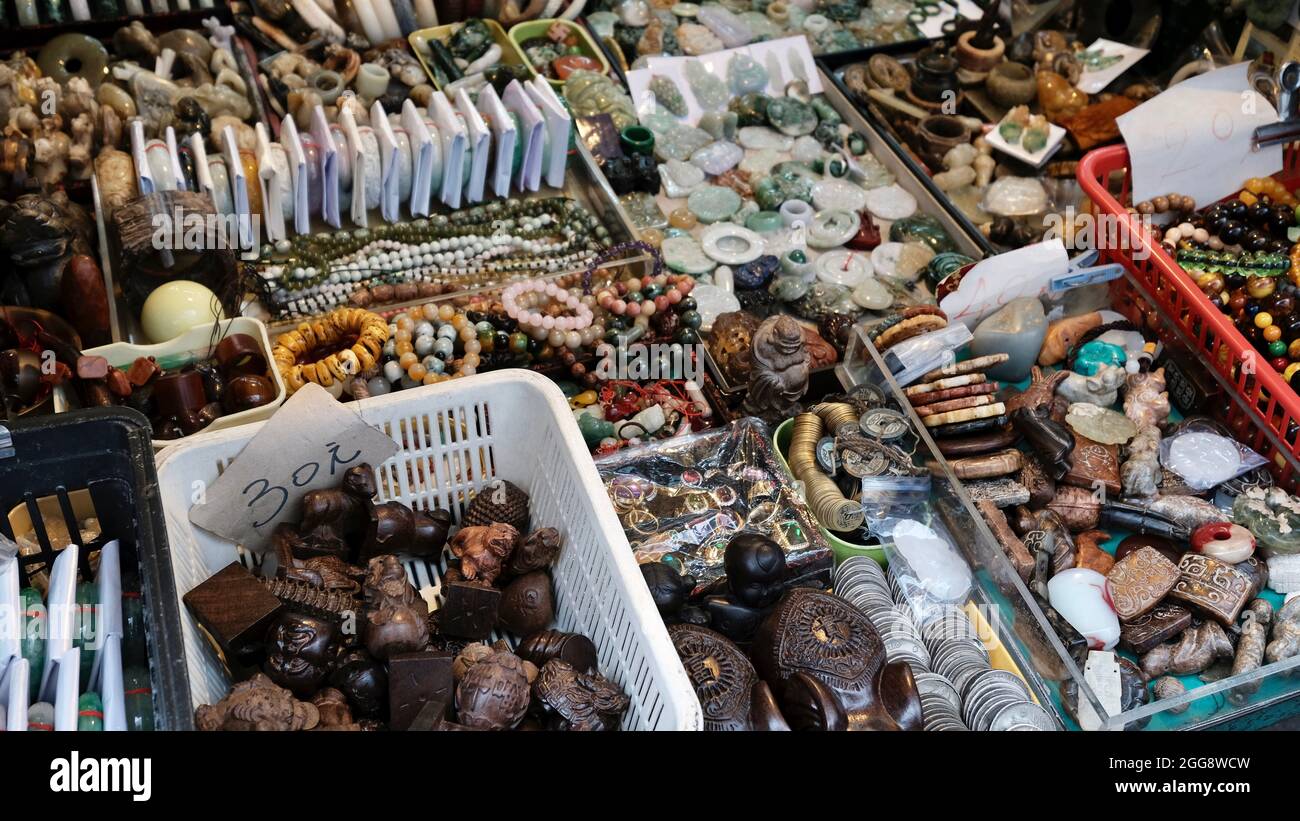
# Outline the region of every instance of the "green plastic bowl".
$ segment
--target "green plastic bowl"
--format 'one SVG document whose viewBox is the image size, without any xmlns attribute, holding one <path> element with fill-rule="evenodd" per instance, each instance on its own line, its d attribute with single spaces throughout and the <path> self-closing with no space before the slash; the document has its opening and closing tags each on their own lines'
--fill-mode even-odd
<svg viewBox="0 0 1300 821">
<path fill-rule="evenodd" d="M 825 528 L 819 525 L 819 530 L 830 545 L 836 565 L 846 559 L 855 556 L 868 556 L 883 566 L 887 564 L 883 546 L 867 546 L 855 544 L 841 539 Z M 795 478 L 790 470 L 786 455 L 792 435 L 793 419 L 787 419 L 776 428 L 773 437 L 774 448 L 782 466 L 788 475 Z"/>
<path fill-rule="evenodd" d="M 535 76 L 544 76 L 532 64 L 528 58 L 522 44 L 526 41 L 534 38 L 545 37 L 548 29 L 554 24 L 561 24 L 577 35 L 578 43 L 577 47 L 581 55 L 597 61 L 601 66 L 601 74 L 610 75 L 610 65 L 603 52 L 594 42 L 584 27 L 571 21 L 560 19 L 543 19 L 518 23 L 509 30 L 509 36 L 516 49 L 524 58 L 524 63 Z M 547 79 L 558 94 L 564 84 L 564 80 Z"/>
</svg>

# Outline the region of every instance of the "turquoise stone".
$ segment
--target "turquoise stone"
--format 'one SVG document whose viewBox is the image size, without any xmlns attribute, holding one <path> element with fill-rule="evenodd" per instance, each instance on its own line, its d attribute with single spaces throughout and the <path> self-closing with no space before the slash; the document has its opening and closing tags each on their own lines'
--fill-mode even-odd
<svg viewBox="0 0 1300 821">
<path fill-rule="evenodd" d="M 726 106 L 729 96 L 726 85 L 723 81 L 713 74 L 698 60 L 691 60 L 685 64 L 685 75 L 696 100 L 702 109 L 709 110 L 720 110 Z"/>
<path fill-rule="evenodd" d="M 764 211 L 776 211 L 784 201 L 798 199 L 811 203 L 812 182 L 808 178 L 775 174 L 759 181 L 754 187 L 754 199 Z"/>
<path fill-rule="evenodd" d="M 1073 366 L 1074 371 L 1085 376 L 1094 376 L 1102 365 L 1124 366 L 1127 358 L 1125 350 L 1119 346 L 1097 340 L 1093 340 L 1080 347 Z"/>
<path fill-rule="evenodd" d="M 951 252 L 958 250 L 951 238 L 936 218 L 928 214 L 918 213 L 893 222 L 890 228 L 889 239 L 896 242 L 921 242 L 930 246 L 937 253 Z"/>
<path fill-rule="evenodd" d="M 768 233 L 780 230 L 783 224 L 780 214 L 774 211 L 759 211 L 752 214 L 746 219 L 745 226 L 751 230 L 761 233 Z"/>
<path fill-rule="evenodd" d="M 739 209 L 742 201 L 740 196 L 730 188 L 712 185 L 706 185 L 696 190 L 688 197 L 687 206 L 703 223 L 712 223 L 725 220 Z"/>
<path fill-rule="evenodd" d="M 769 123 L 783 133 L 792 136 L 811 134 L 818 126 L 818 117 L 812 106 L 790 97 L 780 97 L 770 101 L 767 108 L 767 116 Z"/>
<path fill-rule="evenodd" d="M 767 86 L 769 78 L 767 70 L 749 55 L 743 52 L 735 52 L 729 61 L 727 67 L 727 79 L 731 90 L 734 94 L 738 95 L 763 91 Z"/>
<path fill-rule="evenodd" d="M 578 427 L 588 447 L 596 447 L 602 439 L 613 437 L 615 433 L 614 423 L 598 418 L 592 413 L 584 413 L 578 416 Z"/>
<path fill-rule="evenodd" d="M 687 104 L 680 90 L 671 78 L 661 75 L 653 75 L 650 81 L 649 88 L 658 103 L 677 117 L 687 116 L 688 111 Z"/>
</svg>

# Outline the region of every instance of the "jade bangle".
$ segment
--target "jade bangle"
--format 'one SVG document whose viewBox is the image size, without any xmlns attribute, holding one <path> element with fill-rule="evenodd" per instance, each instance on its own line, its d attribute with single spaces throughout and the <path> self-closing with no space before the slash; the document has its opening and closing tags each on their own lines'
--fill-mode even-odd
<svg viewBox="0 0 1300 821">
<path fill-rule="evenodd" d="M 443 167 L 442 144 L 440 132 L 432 119 L 425 118 L 425 124 L 430 134 L 431 140 L 431 152 L 432 158 L 430 179 L 431 183 L 430 188 L 432 198 L 437 199 L 440 193 L 443 174 Z"/>
<path fill-rule="evenodd" d="M 381 66 L 375 63 L 363 63 L 359 69 L 354 82 L 358 95 L 369 100 L 373 100 L 383 95 L 387 90 L 390 78 L 389 72 Z"/>
<path fill-rule="evenodd" d="M 219 215 L 229 215 L 234 213 L 229 177 L 225 161 L 218 157 L 211 157 L 208 162 L 208 170 L 212 185 L 212 194 L 214 202 L 214 208 Z"/>
<path fill-rule="evenodd" d="M 372 128 L 367 126 L 358 128 L 365 179 L 364 200 L 366 210 L 372 210 L 379 207 L 382 190 L 382 171 L 379 147 L 377 138 Z"/>
<path fill-rule="evenodd" d="M 279 143 L 272 143 L 269 147 L 268 156 L 271 168 L 264 170 L 264 178 L 270 181 L 274 178 L 278 178 L 281 201 L 281 212 L 286 224 L 291 223 L 294 215 L 294 188 L 286 150 Z"/>
<path fill-rule="evenodd" d="M 154 139 L 148 142 L 145 149 L 145 153 L 154 187 L 155 192 L 172 191 L 176 190 L 177 184 L 168 147 L 164 140 Z"/>
<path fill-rule="evenodd" d="M 334 141 L 336 156 L 336 166 L 338 170 L 339 193 L 341 198 L 345 198 L 350 194 L 352 186 L 352 171 L 351 156 L 348 143 L 342 127 L 338 125 L 330 125 L 330 133 Z"/>
<path fill-rule="evenodd" d="M 650 129 L 639 125 L 632 125 L 623 129 L 620 135 L 621 143 L 626 151 L 633 154 L 652 154 L 655 142 L 654 134 Z"/>
<path fill-rule="evenodd" d="M 412 188 L 412 153 L 409 135 L 405 129 L 399 128 L 392 129 L 397 146 L 399 199 L 402 204 L 409 201 Z"/>
<path fill-rule="evenodd" d="M 323 69 L 315 72 L 307 79 L 307 85 L 319 95 L 323 106 L 333 105 L 346 86 L 341 75 L 335 71 Z"/>
<path fill-rule="evenodd" d="M 300 143 L 305 159 L 305 170 L 306 180 L 308 217 L 321 214 L 323 194 L 323 180 L 320 162 L 321 158 L 321 152 L 315 140 L 308 135 L 300 135 Z"/>
</svg>

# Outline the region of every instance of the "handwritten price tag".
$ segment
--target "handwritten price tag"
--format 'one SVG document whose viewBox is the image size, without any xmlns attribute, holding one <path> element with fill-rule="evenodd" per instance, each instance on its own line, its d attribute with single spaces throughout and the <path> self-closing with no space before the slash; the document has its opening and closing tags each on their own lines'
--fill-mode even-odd
<svg viewBox="0 0 1300 821">
<path fill-rule="evenodd" d="M 1185 80 L 1116 119 L 1130 153 L 1133 203 L 1172 193 L 1191 196 L 1201 208 L 1239 190 L 1248 178 L 1269 176 L 1283 168 L 1282 145 L 1253 151 L 1252 136 L 1256 127 L 1278 121 L 1276 110 L 1251 88 L 1247 75 L 1248 63 L 1241 63 Z"/>
<path fill-rule="evenodd" d="M 317 385 L 309 384 L 294 394 L 253 438 L 220 477 L 201 494 L 188 516 L 195 525 L 260 553 L 270 548 L 270 538 L 278 523 L 298 521 L 302 495 L 312 490 L 338 487 L 347 468 L 364 463 L 377 467 L 396 453 L 397 444 Z M 221 549 L 219 555 L 204 558 L 209 568 L 216 571 L 230 562 L 229 550 Z"/>
<path fill-rule="evenodd" d="M 1069 258 L 1063 243 L 1058 237 L 985 259 L 974 266 L 962 279 L 957 289 L 942 300 L 940 307 L 951 321 L 963 321 L 972 331 L 977 323 L 1014 299 L 1022 297 L 1040 297 L 1051 290 L 1052 281 L 1068 272 Z"/>
</svg>

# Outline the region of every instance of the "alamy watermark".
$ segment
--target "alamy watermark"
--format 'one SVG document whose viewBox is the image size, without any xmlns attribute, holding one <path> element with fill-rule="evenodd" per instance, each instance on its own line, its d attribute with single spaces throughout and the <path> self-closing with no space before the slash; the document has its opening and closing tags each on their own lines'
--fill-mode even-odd
<svg viewBox="0 0 1300 821">
<path fill-rule="evenodd" d="M 203 252 L 229 249 L 240 253 L 246 259 L 256 259 L 258 251 L 256 238 L 261 236 L 261 220 L 258 214 L 249 215 L 202 213 L 177 207 L 171 213 L 163 212 L 155 213 L 152 217 L 151 246 L 158 251 L 186 251 Z"/>
<path fill-rule="evenodd" d="M 678 343 L 667 344 L 659 343 L 647 344 L 635 343 L 624 346 L 603 343 L 596 348 L 597 361 L 594 372 L 601 380 L 689 380 L 699 384 L 704 345 L 700 344 L 686 345 Z"/>
<path fill-rule="evenodd" d="M 1079 251 L 1127 251 L 1134 260 L 1146 260 L 1149 256 L 1148 246 L 1135 236 L 1128 217 L 1136 219 L 1141 228 L 1155 238 L 1157 235 L 1150 215 L 1142 214 L 1120 216 L 1107 213 L 1078 212 L 1073 206 L 1069 206 L 1060 213 L 1050 213 L 1044 219 L 1044 240 L 1061 239 L 1069 246 Z"/>
</svg>

